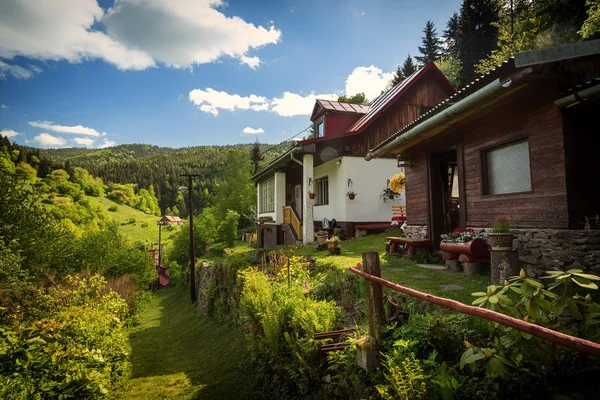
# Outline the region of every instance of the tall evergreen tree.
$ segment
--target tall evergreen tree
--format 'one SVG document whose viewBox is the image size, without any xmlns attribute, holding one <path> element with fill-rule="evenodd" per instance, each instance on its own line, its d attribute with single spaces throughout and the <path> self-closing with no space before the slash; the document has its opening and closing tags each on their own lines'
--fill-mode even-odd
<svg viewBox="0 0 600 400">
<path fill-rule="evenodd" d="M 416 71 L 416 66 L 413 61 L 412 58 L 409 54 L 401 67 L 399 64 L 395 74 L 389 83 L 389 86 L 392 87 L 402 82 Z"/>
<path fill-rule="evenodd" d="M 460 27 L 459 22 L 459 14 L 455 12 L 450 18 L 447 23 L 447 27 L 443 32 L 442 36 L 444 43 L 444 55 L 447 57 L 456 54 L 457 48 L 457 39 Z"/>
<path fill-rule="evenodd" d="M 253 174 L 254 174 L 258 171 L 260 162 L 264 159 L 264 155 L 261 154 L 261 150 L 259 141 L 256 139 L 250 151 L 250 159 L 252 163 L 253 167 Z"/>
<path fill-rule="evenodd" d="M 487 57 L 496 46 L 498 34 L 498 28 L 496 23 L 499 18 L 499 4 L 498 0 L 464 0 L 461 9 L 459 20 L 459 31 L 457 37 L 457 51 L 461 66 L 460 82 L 462 87 L 476 77 L 475 69 L 475 65 L 481 60 Z"/>
<path fill-rule="evenodd" d="M 425 28 L 423 29 L 424 37 L 422 37 L 422 46 L 419 46 L 418 49 L 422 56 L 416 56 L 415 58 L 420 64 L 424 65 L 430 62 L 436 61 L 441 57 L 442 53 L 442 41 L 438 38 L 434 23 L 431 21 L 427 21 Z"/>
</svg>

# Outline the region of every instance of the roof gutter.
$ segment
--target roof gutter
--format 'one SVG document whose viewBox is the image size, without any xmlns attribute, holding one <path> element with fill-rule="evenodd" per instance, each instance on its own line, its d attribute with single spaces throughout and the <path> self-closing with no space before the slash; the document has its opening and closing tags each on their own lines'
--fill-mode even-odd
<svg viewBox="0 0 600 400">
<path fill-rule="evenodd" d="M 458 102 L 428 119 L 410 129 L 394 139 L 378 148 L 373 149 L 366 154 L 365 159 L 368 161 L 385 153 L 393 149 L 399 147 L 413 141 L 431 129 L 439 125 L 446 123 L 459 114 L 473 107 L 482 102 L 492 98 L 501 91 L 511 86 L 515 81 L 532 72 L 532 68 L 528 68 L 504 80 L 497 79 Z"/>
<path fill-rule="evenodd" d="M 295 162 L 301 166 L 303 166 L 303 165 L 302 161 L 299 160 L 294 157 L 294 153 L 292 152 L 290 152 L 290 156 L 291 160 Z"/>
<path fill-rule="evenodd" d="M 575 105 L 585 100 L 590 97 L 600 94 L 600 84 L 595 86 L 591 87 L 572 94 L 559 99 L 554 102 L 554 105 L 560 108 L 567 108 Z"/>
</svg>

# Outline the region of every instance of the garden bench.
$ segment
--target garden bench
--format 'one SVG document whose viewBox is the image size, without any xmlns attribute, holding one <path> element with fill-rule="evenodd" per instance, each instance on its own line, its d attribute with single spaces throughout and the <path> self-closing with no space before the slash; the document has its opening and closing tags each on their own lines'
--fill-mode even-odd
<svg viewBox="0 0 600 400">
<path fill-rule="evenodd" d="M 422 249 L 425 256 L 429 255 L 429 248 L 431 244 L 431 241 L 427 239 L 413 239 L 401 237 L 387 237 L 388 243 L 387 241 L 386 250 L 388 255 L 396 254 L 397 253 L 406 254 L 408 259 L 412 259 L 417 249 Z M 402 251 L 399 251 L 399 245 L 403 245 Z"/>
<path fill-rule="evenodd" d="M 397 221 L 398 223 L 406 221 L 406 206 L 393 205 L 392 207 L 392 211 L 393 215 L 392 218 L 392 222 L 393 222 Z"/>
</svg>

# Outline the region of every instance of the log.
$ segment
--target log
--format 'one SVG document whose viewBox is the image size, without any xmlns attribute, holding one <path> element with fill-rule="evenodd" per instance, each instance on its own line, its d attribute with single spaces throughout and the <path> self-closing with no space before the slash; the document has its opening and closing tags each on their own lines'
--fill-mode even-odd
<svg viewBox="0 0 600 400">
<path fill-rule="evenodd" d="M 563 346 L 575 351 L 600 358 L 600 344 L 572 336 L 521 320 L 490 310 L 478 307 L 467 305 L 457 301 L 432 295 L 430 294 L 418 291 L 361 271 L 353 267 L 349 267 L 349 271 L 363 277 L 366 280 L 374 282 L 391 289 L 425 301 L 449 308 L 464 314 L 472 315 L 507 326 L 540 338 L 549 342 Z M 363 252 L 363 262 L 365 258 Z"/>
<path fill-rule="evenodd" d="M 370 336 L 374 338 L 378 341 L 381 339 L 380 327 L 386 323 L 385 315 L 382 286 L 365 278 L 365 285 L 368 307 L 368 317 Z M 363 270 L 371 276 L 381 277 L 379 254 L 378 252 L 362 252 Z"/>
<path fill-rule="evenodd" d="M 446 242 L 442 241 L 440 244 L 440 249 L 445 252 L 449 253 L 460 254 L 465 254 L 471 256 L 480 258 L 485 257 L 489 254 L 488 247 L 487 243 L 481 239 L 475 239 L 471 241 L 464 243 L 460 243 Z"/>
</svg>

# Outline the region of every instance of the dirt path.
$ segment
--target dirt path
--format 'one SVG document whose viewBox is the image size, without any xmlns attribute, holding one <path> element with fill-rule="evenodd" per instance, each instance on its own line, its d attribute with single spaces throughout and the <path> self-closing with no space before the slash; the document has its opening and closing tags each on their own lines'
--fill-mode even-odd
<svg viewBox="0 0 600 400">
<path fill-rule="evenodd" d="M 153 299 L 141 316 L 141 324 L 131 330 L 130 339 L 132 347 L 132 377 L 126 386 L 114 396 L 119 399 L 237 399 L 241 397 L 248 378 L 243 372 L 240 364 L 246 353 L 243 334 L 237 329 L 207 320 L 198 315 L 190 304 L 187 291 L 172 288 L 158 291 Z"/>
</svg>

